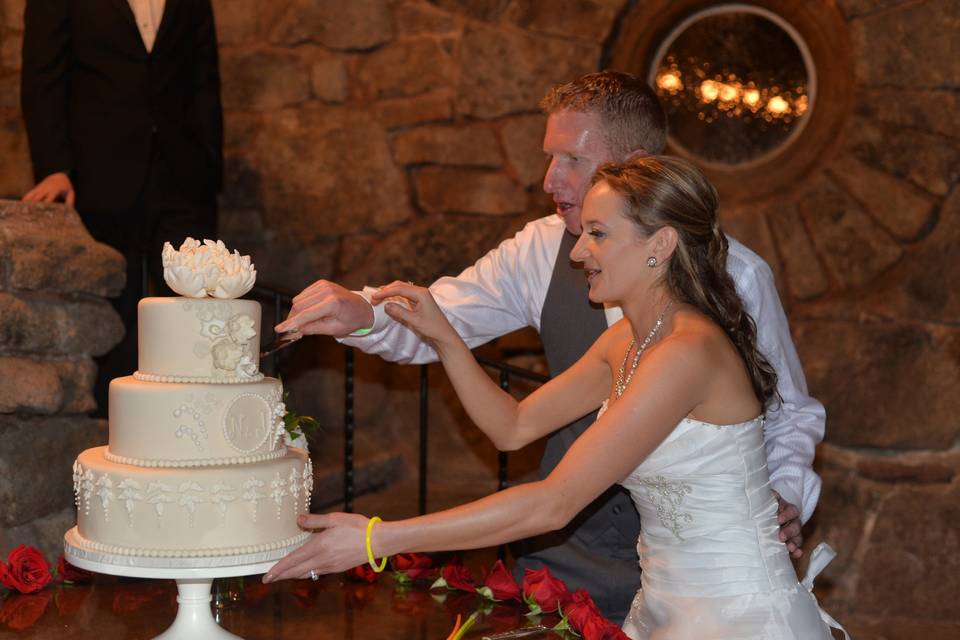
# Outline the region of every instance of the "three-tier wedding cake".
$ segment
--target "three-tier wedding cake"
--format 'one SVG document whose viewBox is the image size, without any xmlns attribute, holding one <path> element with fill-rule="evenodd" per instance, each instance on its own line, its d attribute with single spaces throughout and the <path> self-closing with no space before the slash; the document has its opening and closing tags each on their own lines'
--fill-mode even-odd
<svg viewBox="0 0 960 640">
<path fill-rule="evenodd" d="M 281 382 L 259 372 L 260 303 L 238 299 L 252 288 L 256 272 L 248 257 L 228 252 L 222 242 L 186 240 L 177 252 L 168 243 L 163 251 L 164 279 L 182 297 L 142 299 L 138 309 L 139 335 L 138 370 L 131 376 L 112 380 L 109 392 L 109 443 L 80 453 L 74 465 L 74 488 L 78 517 L 77 527 L 67 533 L 67 544 L 87 552 L 153 558 L 199 558 L 282 553 L 302 543 L 309 535 L 298 528 L 296 516 L 309 511 L 313 471 L 306 450 L 285 445 L 284 406 Z"/>
</svg>

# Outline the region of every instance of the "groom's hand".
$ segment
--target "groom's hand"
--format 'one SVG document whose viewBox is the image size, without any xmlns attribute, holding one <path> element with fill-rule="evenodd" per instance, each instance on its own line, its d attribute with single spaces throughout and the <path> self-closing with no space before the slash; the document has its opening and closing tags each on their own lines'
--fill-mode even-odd
<svg viewBox="0 0 960 640">
<path fill-rule="evenodd" d="M 374 316 L 372 307 L 363 297 L 335 283 L 319 279 L 293 298 L 293 305 L 287 319 L 274 327 L 277 333 L 293 333 L 344 336 L 358 330 L 371 327 L 374 323 Z"/>
<path fill-rule="evenodd" d="M 786 544 L 788 551 L 793 559 L 798 559 L 803 555 L 802 544 L 803 544 L 802 525 L 800 518 L 800 512 L 798 508 L 792 504 L 786 501 L 775 490 L 774 493 L 778 503 L 778 522 L 780 526 L 779 539 Z"/>
</svg>

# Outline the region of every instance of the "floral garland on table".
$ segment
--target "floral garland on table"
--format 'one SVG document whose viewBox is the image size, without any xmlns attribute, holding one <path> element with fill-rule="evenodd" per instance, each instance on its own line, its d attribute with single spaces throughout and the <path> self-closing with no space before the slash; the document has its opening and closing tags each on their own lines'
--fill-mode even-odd
<svg viewBox="0 0 960 640">
<path fill-rule="evenodd" d="M 0 623 L 14 630 L 23 630 L 34 624 L 45 612 L 52 599 L 56 601 L 57 608 L 62 612 L 75 609 L 80 605 L 59 589 L 55 594 L 46 588 L 53 585 L 68 585 L 84 583 L 91 579 L 92 574 L 67 562 L 61 553 L 56 568 L 52 570 L 44 556 L 35 548 L 31 546 L 20 545 L 9 553 L 6 562 L 0 560 L 0 584 L 8 590 L 0 603 Z M 4 597 L 13 591 L 21 595 L 17 597 Z"/>
<path fill-rule="evenodd" d="M 436 578 L 429 587 L 434 599 L 444 601 L 452 591 L 475 600 L 476 594 L 483 598 L 476 611 L 461 624 L 461 616 L 457 615 L 457 623 L 447 640 L 459 640 L 472 624 L 482 616 L 497 631 L 511 630 L 523 623 L 516 617 L 506 616 L 498 618 L 498 613 L 494 608 L 494 603 L 514 601 L 526 604 L 527 626 L 541 625 L 565 637 L 581 637 L 587 640 L 624 640 L 628 638 L 618 626 L 604 618 L 588 593 L 582 589 L 570 592 L 563 581 L 553 576 L 547 568 L 526 571 L 522 582 L 519 586 L 501 560 L 497 560 L 480 582 L 476 580 L 470 570 L 458 561 L 451 562 L 438 569 L 429 555 L 412 553 L 393 556 L 390 561 L 396 588 L 401 591 L 407 590 L 418 580 Z M 381 574 L 374 571 L 368 563 L 347 571 L 346 575 L 354 581 L 374 584 Z M 436 594 L 442 588 L 444 593 Z"/>
</svg>

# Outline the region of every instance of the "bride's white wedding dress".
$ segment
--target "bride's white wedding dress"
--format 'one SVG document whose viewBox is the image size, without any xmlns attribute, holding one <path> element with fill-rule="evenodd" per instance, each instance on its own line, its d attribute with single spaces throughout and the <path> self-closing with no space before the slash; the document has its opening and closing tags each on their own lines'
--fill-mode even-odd
<svg viewBox="0 0 960 640">
<path fill-rule="evenodd" d="M 818 605 L 810 590 L 813 578 L 832 557 L 832 550 L 824 545 L 812 553 L 810 577 L 799 583 L 785 547 L 778 539 L 777 504 L 770 487 L 764 446 L 762 417 L 740 424 L 720 426 L 689 419 L 683 419 L 667 439 L 621 484 L 629 490 L 642 519 L 638 546 L 643 582 L 622 629 L 634 640 L 830 640 L 829 626 L 840 628 Z"/>
</svg>

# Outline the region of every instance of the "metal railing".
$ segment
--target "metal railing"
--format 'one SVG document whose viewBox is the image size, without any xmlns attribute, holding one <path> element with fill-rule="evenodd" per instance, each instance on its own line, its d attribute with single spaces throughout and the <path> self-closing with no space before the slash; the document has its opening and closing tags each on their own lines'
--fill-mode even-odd
<svg viewBox="0 0 960 640">
<path fill-rule="evenodd" d="M 354 350 L 344 345 L 344 440 L 343 463 L 343 495 L 344 511 L 352 512 L 355 495 L 354 452 L 355 417 L 354 406 Z M 428 365 L 418 365 L 420 369 L 419 384 L 419 438 L 418 483 L 418 510 L 420 514 L 426 513 L 427 503 L 428 461 L 428 411 L 429 389 Z M 509 392 L 512 378 L 520 379 L 541 384 L 549 380 L 549 376 L 477 355 L 477 360 L 481 365 L 498 373 L 500 388 Z M 259 285 L 251 292 L 254 297 L 272 302 L 274 311 L 274 325 L 286 318 L 286 311 L 292 304 L 293 294 L 265 285 Z M 282 369 L 284 351 L 279 351 L 265 358 L 267 364 L 266 372 L 278 377 Z M 507 452 L 498 452 L 498 490 L 506 489 L 508 458 Z"/>
</svg>

